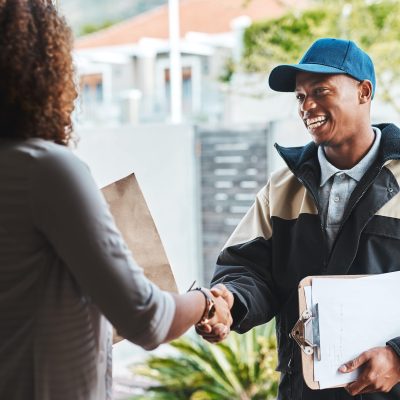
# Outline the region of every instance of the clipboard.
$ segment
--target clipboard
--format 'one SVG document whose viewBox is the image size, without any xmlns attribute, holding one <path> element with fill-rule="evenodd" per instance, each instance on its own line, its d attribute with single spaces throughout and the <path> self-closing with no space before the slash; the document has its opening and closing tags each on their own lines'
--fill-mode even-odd
<svg viewBox="0 0 400 400">
<path fill-rule="evenodd" d="M 321 355 L 320 351 L 319 334 L 318 303 L 313 310 L 307 308 L 305 292 L 305 287 L 312 286 L 312 280 L 315 278 L 322 279 L 329 278 L 352 279 L 363 277 L 367 275 L 327 275 L 325 276 L 309 276 L 302 279 L 298 286 L 299 312 L 299 319 L 294 326 L 290 334 L 291 338 L 298 344 L 301 350 L 302 366 L 303 378 L 308 387 L 313 390 L 319 390 L 320 388 L 319 382 L 314 380 L 314 357 L 320 359 Z M 337 387 L 343 387 L 346 385 L 338 385 Z"/>
</svg>

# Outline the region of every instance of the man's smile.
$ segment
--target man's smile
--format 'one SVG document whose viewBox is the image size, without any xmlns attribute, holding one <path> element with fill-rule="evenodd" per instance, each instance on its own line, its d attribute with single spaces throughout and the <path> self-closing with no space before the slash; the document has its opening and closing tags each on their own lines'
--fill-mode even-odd
<svg viewBox="0 0 400 400">
<path fill-rule="evenodd" d="M 304 119 L 307 129 L 312 131 L 321 126 L 328 120 L 327 116 L 319 116 L 317 117 Z"/>
</svg>

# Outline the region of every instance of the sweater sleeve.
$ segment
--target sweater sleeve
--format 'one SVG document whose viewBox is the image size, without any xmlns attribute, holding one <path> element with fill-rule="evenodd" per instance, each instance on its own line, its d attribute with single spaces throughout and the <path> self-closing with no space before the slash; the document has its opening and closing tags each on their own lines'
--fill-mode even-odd
<svg viewBox="0 0 400 400">
<path fill-rule="evenodd" d="M 31 205 L 33 220 L 36 227 L 45 237 L 59 257 L 75 278 L 84 294 L 90 297 L 121 335 L 133 342 L 147 349 L 153 349 L 165 339 L 171 325 L 175 310 L 175 304 L 171 295 L 162 291 L 145 277 L 142 270 L 136 263 L 116 227 L 107 205 L 101 193 L 98 189 L 87 167 L 67 149 L 55 147 L 54 151 L 50 151 L 35 160 L 31 169 Z"/>
</svg>

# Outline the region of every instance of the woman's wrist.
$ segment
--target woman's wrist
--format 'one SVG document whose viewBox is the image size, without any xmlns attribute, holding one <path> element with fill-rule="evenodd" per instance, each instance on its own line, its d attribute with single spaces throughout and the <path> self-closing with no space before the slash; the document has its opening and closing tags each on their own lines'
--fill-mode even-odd
<svg viewBox="0 0 400 400">
<path fill-rule="evenodd" d="M 203 296 L 205 301 L 205 304 L 203 313 L 201 317 L 197 322 L 196 325 L 204 325 L 208 323 L 210 319 L 212 319 L 215 314 L 216 309 L 215 308 L 215 302 L 213 297 L 211 293 L 208 289 L 202 287 L 198 287 L 190 290 L 191 292 L 196 291 L 200 292 Z"/>
</svg>

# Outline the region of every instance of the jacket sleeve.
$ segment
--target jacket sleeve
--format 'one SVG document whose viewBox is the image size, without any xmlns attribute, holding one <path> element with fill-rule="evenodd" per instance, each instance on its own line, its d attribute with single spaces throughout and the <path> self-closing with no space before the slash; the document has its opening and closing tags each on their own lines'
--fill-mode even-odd
<svg viewBox="0 0 400 400">
<path fill-rule="evenodd" d="M 232 329 L 241 333 L 248 331 L 253 327 L 267 322 L 274 317 L 277 312 L 277 301 L 271 269 L 272 269 L 272 229 L 269 206 L 269 184 L 258 193 L 254 203 L 235 230 L 220 254 L 218 258 L 215 273 L 212 280 L 212 285 L 219 283 L 225 284 L 234 295 L 235 300 L 232 310 L 233 322 Z"/>
<path fill-rule="evenodd" d="M 397 337 L 390 340 L 385 344 L 389 346 L 396 352 L 396 353 L 400 358 L 400 337 Z"/>
<path fill-rule="evenodd" d="M 113 218 L 104 199 L 95 184 L 87 167 L 67 149 L 60 149 L 39 159 L 31 168 L 31 209 L 35 227 L 45 238 L 55 255 L 60 259 L 76 280 L 83 294 L 90 298 L 123 336 L 133 342 L 147 349 L 152 349 L 164 340 L 172 323 L 175 310 L 174 299 L 167 293 L 162 291 L 145 277 L 142 269 L 137 265 L 115 225 Z"/>
</svg>

